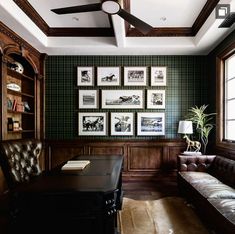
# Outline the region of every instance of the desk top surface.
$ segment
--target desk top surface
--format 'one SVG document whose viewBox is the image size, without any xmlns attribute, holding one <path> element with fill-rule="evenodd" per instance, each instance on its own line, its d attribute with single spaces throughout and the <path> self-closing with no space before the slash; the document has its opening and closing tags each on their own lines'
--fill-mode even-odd
<svg viewBox="0 0 235 234">
<path fill-rule="evenodd" d="M 48 173 L 44 173 L 34 179 L 28 183 L 18 187 L 17 191 L 21 192 L 40 193 L 45 193 L 56 192 L 60 193 L 79 192 L 112 192 L 118 188 L 119 179 L 121 175 L 122 166 L 123 160 L 122 156 L 94 156 L 88 155 L 90 156 L 80 156 L 72 159 L 75 160 L 75 159 L 82 160 L 90 160 L 90 164 L 86 166 L 83 170 L 63 171 L 61 169 L 62 165 L 54 169 Z"/>
</svg>

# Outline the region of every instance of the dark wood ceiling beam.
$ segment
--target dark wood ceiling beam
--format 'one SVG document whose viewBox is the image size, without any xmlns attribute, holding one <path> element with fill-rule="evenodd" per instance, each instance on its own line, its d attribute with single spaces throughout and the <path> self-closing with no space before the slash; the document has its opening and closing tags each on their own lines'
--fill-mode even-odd
<svg viewBox="0 0 235 234">
<path fill-rule="evenodd" d="M 47 24 L 38 13 L 32 6 L 28 1 L 22 0 L 13 0 L 21 9 L 42 31 L 45 35 L 48 35 L 49 29 L 50 28 Z"/>
<path fill-rule="evenodd" d="M 48 34 L 49 38 L 50 36 L 57 37 L 114 37 L 114 33 L 113 28 L 50 28 Z"/>
<path fill-rule="evenodd" d="M 216 6 L 218 4 L 219 0 L 207 0 L 207 1 L 197 18 L 194 23 L 192 27 L 193 36 L 195 36 L 205 22 Z"/>
<path fill-rule="evenodd" d="M 173 28 L 155 28 L 148 33 L 149 34 L 144 35 L 136 29 L 134 28 L 129 28 L 127 32 L 127 37 L 139 37 L 143 36 L 148 37 L 187 37 L 192 36 L 192 29 L 187 27 L 183 28 L 182 26 L 182 28 L 176 27 L 178 28 L 171 27 Z"/>
</svg>

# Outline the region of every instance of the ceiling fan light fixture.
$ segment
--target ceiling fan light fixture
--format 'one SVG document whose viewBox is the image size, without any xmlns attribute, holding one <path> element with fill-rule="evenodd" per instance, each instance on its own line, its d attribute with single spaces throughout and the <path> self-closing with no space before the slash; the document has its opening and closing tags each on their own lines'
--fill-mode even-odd
<svg viewBox="0 0 235 234">
<path fill-rule="evenodd" d="M 119 3 L 115 1 L 107 0 L 108 1 L 104 1 L 102 4 L 102 11 L 103 11 L 108 14 L 116 14 L 120 11 L 121 7 Z"/>
</svg>

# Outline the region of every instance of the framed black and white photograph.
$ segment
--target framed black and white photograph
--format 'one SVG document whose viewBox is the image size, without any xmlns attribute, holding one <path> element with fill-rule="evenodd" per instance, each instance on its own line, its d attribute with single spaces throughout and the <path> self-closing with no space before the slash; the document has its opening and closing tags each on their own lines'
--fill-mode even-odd
<svg viewBox="0 0 235 234">
<path fill-rule="evenodd" d="M 86 108 L 84 109 L 98 108 L 98 90 L 78 90 L 79 98 L 78 96 L 79 100 L 79 109 L 81 109 Z"/>
<path fill-rule="evenodd" d="M 134 120 L 133 116 L 134 114 L 130 112 L 112 112 L 111 115 L 111 121 L 110 119 L 111 127 L 111 135 L 126 136 L 132 136 L 134 133 Z"/>
<path fill-rule="evenodd" d="M 155 67 L 151 67 L 151 86 L 166 86 L 166 82 L 167 76 L 166 78 L 167 72 L 167 67 L 161 66 L 160 67 L 156 66 Z"/>
<path fill-rule="evenodd" d="M 92 67 L 77 67 L 77 85 L 80 86 L 93 86 L 94 82 L 94 68 Z"/>
<path fill-rule="evenodd" d="M 139 113 L 137 113 L 137 135 L 148 136 L 165 135 L 165 113 L 143 112 Z"/>
<path fill-rule="evenodd" d="M 146 86 L 147 84 L 147 67 L 124 67 L 124 85 L 127 86 Z"/>
<path fill-rule="evenodd" d="M 147 108 L 150 109 L 165 109 L 165 90 L 147 90 Z"/>
<path fill-rule="evenodd" d="M 78 113 L 78 135 L 83 136 L 103 136 L 107 135 L 107 114 L 103 112 L 99 112 L 95 113 L 94 112 L 90 113 L 89 113 L 82 112 Z"/>
<path fill-rule="evenodd" d="M 100 86 L 119 86 L 121 81 L 120 76 L 121 76 L 120 67 L 97 67 L 97 85 Z"/>
<path fill-rule="evenodd" d="M 114 109 L 112 108 L 119 109 L 142 109 L 144 106 L 144 91 L 142 90 L 102 90 L 102 101 L 101 99 L 102 104 L 102 108 L 107 109 Z"/>
</svg>

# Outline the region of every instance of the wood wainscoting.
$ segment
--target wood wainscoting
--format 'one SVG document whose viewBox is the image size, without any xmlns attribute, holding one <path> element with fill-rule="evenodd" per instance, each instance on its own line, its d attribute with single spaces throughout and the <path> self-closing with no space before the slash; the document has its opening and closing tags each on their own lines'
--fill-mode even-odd
<svg viewBox="0 0 235 234">
<path fill-rule="evenodd" d="M 49 170 L 66 161 L 76 156 L 85 155 L 124 155 L 123 178 L 128 180 L 135 179 L 147 180 L 152 179 L 157 179 L 161 177 L 160 175 L 165 175 L 167 176 L 176 175 L 177 163 L 177 155 L 181 153 L 185 148 L 185 143 L 181 140 L 130 140 L 121 140 L 117 139 L 113 140 L 55 140 L 46 141 L 46 161 L 47 163 L 46 168 Z"/>
</svg>

